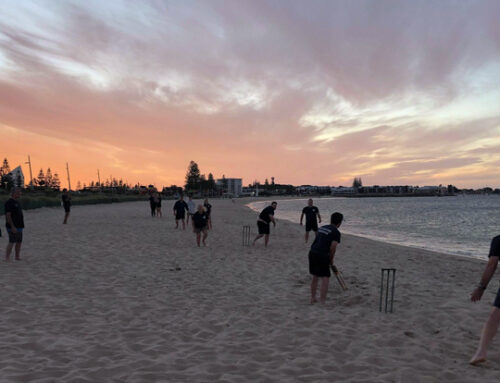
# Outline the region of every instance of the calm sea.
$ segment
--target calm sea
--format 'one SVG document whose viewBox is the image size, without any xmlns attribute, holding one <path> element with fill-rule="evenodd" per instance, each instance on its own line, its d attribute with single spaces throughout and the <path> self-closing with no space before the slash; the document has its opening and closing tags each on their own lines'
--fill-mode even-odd
<svg viewBox="0 0 500 383">
<path fill-rule="evenodd" d="M 319 209 L 324 223 L 328 221 L 331 213 L 338 211 L 344 214 L 345 220 L 341 228 L 341 232 L 352 234 L 386 242 L 427 249 L 443 253 L 486 259 L 491 239 L 500 233 L 500 195 L 474 195 L 453 197 L 367 198 L 315 198 L 314 203 Z M 279 200 L 275 217 L 299 223 L 302 208 L 307 205 L 307 199 L 294 199 L 292 200 Z M 259 211 L 271 202 L 262 200 L 248 204 L 253 209 Z"/>
</svg>

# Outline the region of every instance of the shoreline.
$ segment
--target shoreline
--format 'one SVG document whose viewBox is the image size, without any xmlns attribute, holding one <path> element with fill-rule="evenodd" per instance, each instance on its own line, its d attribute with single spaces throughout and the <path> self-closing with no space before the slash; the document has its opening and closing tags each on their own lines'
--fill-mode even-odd
<svg viewBox="0 0 500 383">
<path fill-rule="evenodd" d="M 450 252 L 442 251 L 437 250 L 431 247 L 427 247 L 416 244 L 400 243 L 393 241 L 380 239 L 377 237 L 367 234 L 366 235 L 362 234 L 349 232 L 350 231 L 345 232 L 341 230 L 342 234 L 366 239 L 381 243 L 404 247 L 407 248 L 418 249 L 430 252 L 439 255 L 444 255 L 468 259 L 476 260 L 480 261 L 484 263 L 489 260 L 486 258 L 480 258 L 479 256 L 475 256 L 464 254 L 459 254 Z M 270 202 L 275 199 L 258 199 L 249 202 L 244 206 L 254 212 L 260 212 L 248 205 L 257 202 L 265 203 Z M 307 201 L 308 198 L 288 198 L 285 197 L 281 198 L 276 198 L 277 201 L 285 201 L 302 200 Z M 297 224 L 297 222 L 291 219 L 287 218 L 281 218 L 279 219 L 284 220 L 293 224 Z M 343 198 L 345 197 L 325 197 L 317 199 L 332 199 Z M 248 199 L 252 197 L 247 197 Z M 487 257 L 487 254 L 484 256 Z"/>
</svg>

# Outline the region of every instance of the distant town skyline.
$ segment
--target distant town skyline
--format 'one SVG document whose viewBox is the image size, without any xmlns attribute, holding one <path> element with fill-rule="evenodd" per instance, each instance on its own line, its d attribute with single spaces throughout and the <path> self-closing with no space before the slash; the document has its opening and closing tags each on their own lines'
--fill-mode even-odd
<svg viewBox="0 0 500 383">
<path fill-rule="evenodd" d="M 500 187 L 500 30 L 498 1 L 312 1 L 278 0 L 230 1 L 96 1 L 0 0 L 0 158 L 7 157 L 12 168 L 21 165 L 28 183 L 27 155 L 31 156 L 34 178 L 40 168 L 58 171 L 62 185 L 66 185 L 66 161 L 70 165 L 72 186 L 96 180 L 99 168 L 102 180 L 111 177 L 158 186 L 183 185 L 189 160 L 197 161 L 202 173 L 243 179 L 243 185 L 275 177 L 277 183 L 299 185 L 351 185 L 354 177 L 361 177 L 365 185 L 454 185 L 460 188 Z"/>
</svg>

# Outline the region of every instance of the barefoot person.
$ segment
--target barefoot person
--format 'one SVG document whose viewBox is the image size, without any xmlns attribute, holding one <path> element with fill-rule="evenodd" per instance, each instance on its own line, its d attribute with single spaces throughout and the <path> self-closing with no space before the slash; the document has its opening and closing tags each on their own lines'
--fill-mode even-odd
<svg viewBox="0 0 500 383">
<path fill-rule="evenodd" d="M 15 245 L 15 259 L 20 261 L 20 256 L 21 246 L 23 238 L 24 222 L 22 208 L 19 199 L 21 195 L 21 188 L 12 188 L 11 197 L 6 202 L 4 207 L 6 222 L 6 227 L 9 238 L 9 242 L 6 249 L 5 261 L 9 261 L 12 249 Z"/>
<path fill-rule="evenodd" d="M 482 363 L 486 361 L 487 349 L 490 343 L 496 334 L 500 323 L 500 290 L 499 288 L 491 311 L 487 320 L 483 327 L 479 344 L 475 354 L 470 361 L 470 364 L 475 365 Z M 500 258 L 500 235 L 493 238 L 490 249 L 488 262 L 482 276 L 480 283 L 472 293 L 471 296 L 471 301 L 476 302 L 480 300 L 487 286 L 494 274 Z"/>
<path fill-rule="evenodd" d="M 63 190 L 62 197 L 61 195 L 63 207 L 65 211 L 65 215 L 64 219 L 63 224 L 67 224 L 67 221 L 69 217 L 70 213 L 71 203 L 71 197 L 67 189 L 65 187 Z"/>
<path fill-rule="evenodd" d="M 174 228 L 178 229 L 179 225 L 179 220 L 183 221 L 182 222 L 182 227 L 184 231 L 185 229 L 185 213 L 188 209 L 187 203 L 183 200 L 183 196 L 181 195 L 179 200 L 175 203 L 173 208 L 173 212 L 176 222 L 176 227 Z"/>
<path fill-rule="evenodd" d="M 312 229 L 317 235 L 318 227 L 318 219 L 321 224 L 321 218 L 319 210 L 316 206 L 313 206 L 313 200 L 309 198 L 308 202 L 308 206 L 304 207 L 300 219 L 300 223 L 301 227 L 302 225 L 304 214 L 306 218 L 305 235 L 305 243 L 307 243 L 309 238 L 309 233 Z"/>
<path fill-rule="evenodd" d="M 187 205 L 188 209 L 187 220 L 187 225 L 189 225 L 189 218 L 193 216 L 196 212 L 197 210 L 195 202 L 193 201 L 191 196 L 189 196 L 188 199 Z"/>
<path fill-rule="evenodd" d="M 325 303 L 328 290 L 329 279 L 330 275 L 330 264 L 332 266 L 337 246 L 340 242 L 341 234 L 338 229 L 343 221 L 343 214 L 336 212 L 331 215 L 330 225 L 326 225 L 319 228 L 318 232 L 309 252 L 309 271 L 313 276 L 311 283 L 311 303 L 317 302 L 316 296 L 319 278 L 321 279 L 320 298 L 320 303 Z"/>
<path fill-rule="evenodd" d="M 207 226 L 208 224 L 208 216 L 203 206 L 201 204 L 197 206 L 197 211 L 193 214 L 192 218 L 192 222 L 193 230 L 196 235 L 196 241 L 199 248 L 200 246 L 200 242 L 201 234 L 203 234 L 202 243 L 203 241 L 203 246 L 206 246 L 206 240 L 208 236 Z"/>
<path fill-rule="evenodd" d="M 208 218 L 208 229 L 212 230 L 212 225 L 211 214 L 212 206 L 208 201 L 208 199 L 205 199 L 204 201 L 204 205 L 203 205 L 207 214 Z"/>
<path fill-rule="evenodd" d="M 258 234 L 255 238 L 253 242 L 253 246 L 255 246 L 256 241 L 264 236 L 264 242 L 266 248 L 269 240 L 270 230 L 270 223 L 272 222 L 274 226 L 276 226 L 276 222 L 274 218 L 274 212 L 277 207 L 277 202 L 272 202 L 271 205 L 263 209 L 259 216 L 257 223 L 258 229 Z"/>
</svg>

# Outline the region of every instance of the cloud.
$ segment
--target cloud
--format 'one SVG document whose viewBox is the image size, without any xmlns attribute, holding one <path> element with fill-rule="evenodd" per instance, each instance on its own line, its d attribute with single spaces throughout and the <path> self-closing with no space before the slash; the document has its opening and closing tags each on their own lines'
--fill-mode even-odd
<svg viewBox="0 0 500 383">
<path fill-rule="evenodd" d="M 390 1 L 343 2 L 319 1 L 309 4 L 299 1 L 206 2 L 118 1 L 13 2 L 4 7 L 0 20 L 0 123 L 13 127 L 25 138 L 26 151 L 36 146 L 33 134 L 65 140 L 88 153 L 99 147 L 96 153 L 114 173 L 126 174 L 128 168 L 144 182 L 182 182 L 185 165 L 193 158 L 209 171 L 243 177 L 250 182 L 275 175 L 280 182 L 334 184 L 362 174 L 374 183 L 422 182 L 454 174 L 465 185 L 478 183 L 476 174 L 484 174 L 484 183 L 499 182 L 499 177 L 486 170 L 500 157 L 493 149 L 500 140 L 499 122 L 500 78 L 499 25 L 494 15 L 500 13 L 500 3 L 493 1 L 394 2 Z M 55 161 L 55 155 L 41 154 L 43 162 Z M 8 152 L 8 144 L 0 142 L 0 150 Z M 466 169 L 465 176 L 458 176 L 459 169 Z"/>
</svg>

